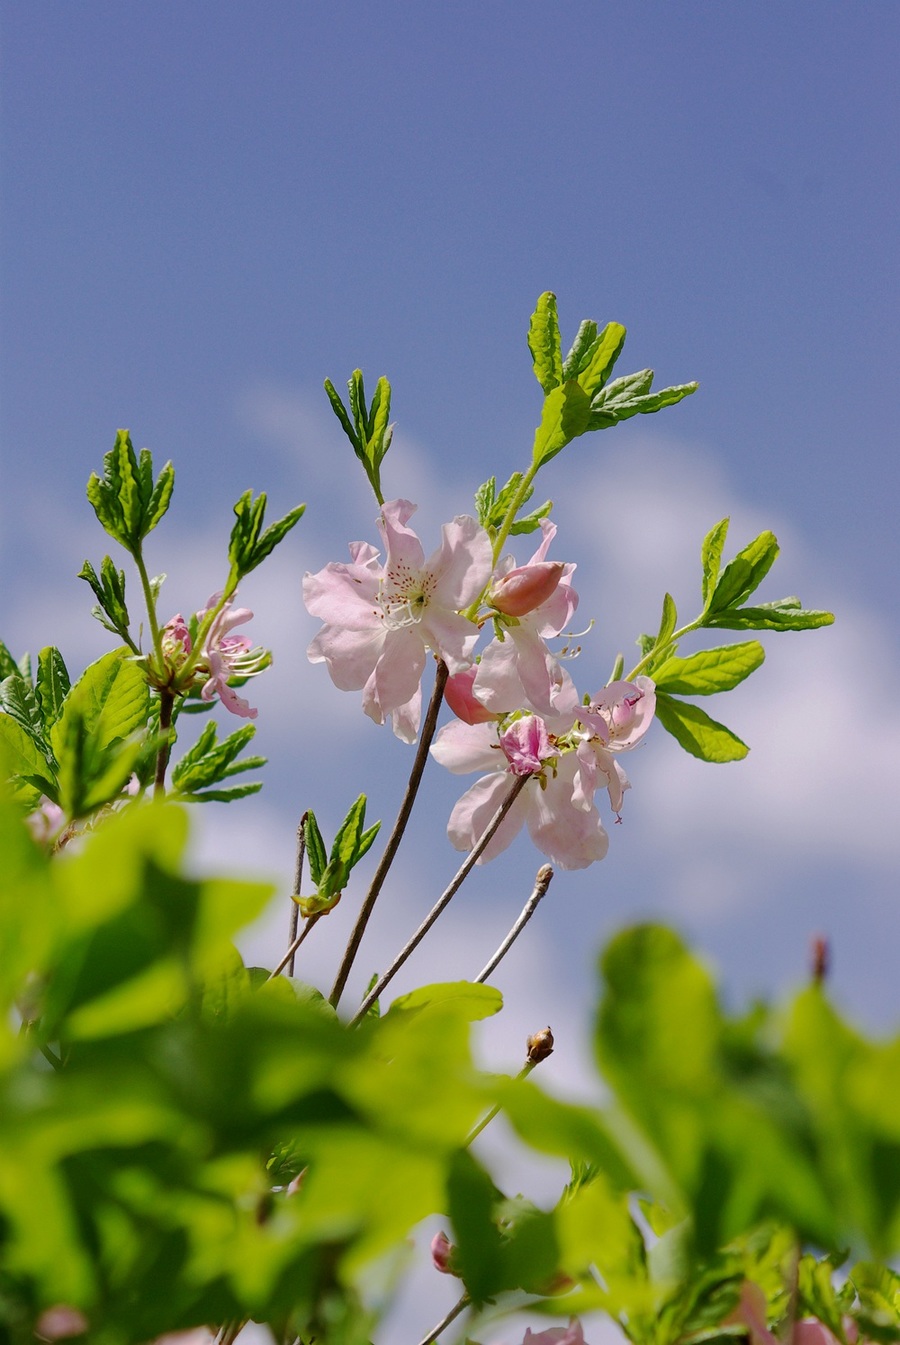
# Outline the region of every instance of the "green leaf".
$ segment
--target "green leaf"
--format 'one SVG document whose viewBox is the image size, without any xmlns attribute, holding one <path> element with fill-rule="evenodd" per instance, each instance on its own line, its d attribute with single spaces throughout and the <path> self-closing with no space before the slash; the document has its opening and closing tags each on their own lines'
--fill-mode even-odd
<svg viewBox="0 0 900 1345">
<path fill-rule="evenodd" d="M 40 708 L 44 731 L 47 735 L 61 713 L 64 701 L 69 692 L 71 685 L 69 676 L 62 654 L 56 647 L 50 646 L 40 650 L 36 683 L 36 695 Z"/>
<path fill-rule="evenodd" d="M 530 513 L 518 519 L 510 528 L 510 535 L 520 535 L 532 533 L 538 529 L 542 520 L 550 515 L 553 507 L 553 500 L 548 500 Z"/>
<path fill-rule="evenodd" d="M 660 692 L 656 701 L 656 715 L 663 728 L 673 736 L 686 751 L 704 761 L 719 763 L 743 759 L 750 749 L 731 731 L 711 718 L 698 707 Z"/>
<path fill-rule="evenodd" d="M 713 527 L 704 539 L 701 551 L 702 575 L 702 595 L 705 612 L 717 584 L 724 545 L 729 527 L 730 519 L 726 517 Z"/>
<path fill-rule="evenodd" d="M 57 798 L 57 787 L 50 765 L 32 735 L 24 729 L 18 721 L 7 714 L 0 714 L 0 777 L 8 782 L 12 796 L 30 810 L 36 807 L 43 792 L 54 802 Z"/>
<path fill-rule="evenodd" d="M 476 515 L 481 526 L 488 529 L 492 515 L 496 491 L 496 477 L 491 477 L 476 490 L 475 497 Z"/>
<path fill-rule="evenodd" d="M 738 607 L 762 582 L 778 555 L 779 549 L 776 537 L 767 529 L 746 546 L 728 563 L 718 579 L 708 606 L 708 613 L 713 616 L 722 613 L 725 609 Z"/>
<path fill-rule="evenodd" d="M 318 887 L 324 874 L 327 864 L 327 859 L 325 845 L 313 811 L 309 809 L 306 814 L 305 829 L 305 837 L 306 851 L 312 880 Z"/>
<path fill-rule="evenodd" d="M 18 723 L 22 729 L 34 739 L 39 748 L 46 753 L 47 745 L 44 736 L 44 722 L 35 691 L 30 682 L 17 672 L 0 682 L 0 708 Z"/>
<path fill-rule="evenodd" d="M 677 623 L 677 610 L 674 600 L 668 592 L 664 596 L 659 629 L 653 647 L 658 651 L 662 652 L 669 644 Z"/>
<path fill-rule="evenodd" d="M 18 665 L 6 646 L 0 640 L 0 679 L 4 680 L 8 677 L 19 673 Z"/>
<path fill-rule="evenodd" d="M 577 382 L 570 382 L 552 389 L 545 398 L 541 421 L 535 433 L 533 459 L 537 465 L 542 465 L 552 459 L 574 438 L 582 434 L 590 427 L 591 405 L 587 396 Z"/>
<path fill-rule="evenodd" d="M 574 342 L 563 362 L 561 381 L 566 382 L 577 377 L 597 340 L 597 323 L 592 320 L 584 320 L 580 325 Z"/>
<path fill-rule="evenodd" d="M 452 1160 L 447 1183 L 447 1201 L 454 1232 L 455 1255 L 454 1264 L 473 1302 L 478 1306 L 495 1293 L 502 1282 L 502 1248 L 501 1235 L 493 1220 L 494 1208 L 501 1196 L 488 1174 L 469 1152 L 462 1150 Z"/>
<path fill-rule="evenodd" d="M 539 298 L 529 326 L 528 343 L 532 356 L 535 375 L 546 395 L 562 383 L 562 363 L 560 337 L 557 312 L 556 296 L 550 292 L 545 292 Z"/>
<path fill-rule="evenodd" d="M 63 712 L 51 733 L 51 744 L 55 751 L 65 738 L 67 715 L 79 714 L 100 752 L 146 726 L 149 710 L 150 696 L 144 675 L 127 648 L 119 648 L 108 653 L 90 665 L 72 688 L 64 703 Z"/>
<path fill-rule="evenodd" d="M 610 322 L 602 330 L 582 356 L 574 374 L 587 396 L 591 398 L 604 387 L 624 345 L 626 334 L 626 328 L 617 322 Z"/>
<path fill-rule="evenodd" d="M 780 631 L 813 629 L 831 625 L 834 621 L 834 614 L 826 611 L 802 609 L 798 598 L 791 597 L 751 607 L 735 607 L 705 617 L 703 626 L 720 629 L 749 630 L 766 629 Z"/>
<path fill-rule="evenodd" d="M 149 450 L 143 449 L 138 462 L 128 431 L 120 429 L 113 449 L 104 456 L 104 477 L 92 473 L 87 486 L 87 496 L 104 530 L 134 555 L 138 556 L 143 538 L 154 528 L 168 508 L 174 484 L 174 469 L 170 461 L 164 466 L 155 485 L 152 476 L 152 458 Z"/>
<path fill-rule="evenodd" d="M 492 986 L 466 981 L 431 984 L 417 988 L 399 997 L 392 1002 L 387 1015 L 412 1012 L 438 1005 L 452 1004 L 454 1008 L 462 1011 L 466 1021 L 476 1021 L 495 1015 L 503 1006 L 502 994 Z"/>
<path fill-rule="evenodd" d="M 331 380 L 325 379 L 325 389 L 333 409 L 365 470 L 379 503 L 384 503 L 380 480 L 380 466 L 392 440 L 392 428 L 389 423 L 391 396 L 391 385 L 384 376 L 379 378 L 371 406 L 367 410 L 362 370 L 356 369 L 348 381 L 349 415 Z"/>
<path fill-rule="evenodd" d="M 172 785 L 179 796 L 201 802 L 210 795 L 199 795 L 198 791 L 243 771 L 259 769 L 265 764 L 265 758 L 256 756 L 235 760 L 255 735 L 255 724 L 246 724 L 218 743 L 216 723 L 209 723 L 204 728 L 196 742 L 172 769 Z M 237 786 L 240 792 L 228 791 L 228 797 L 240 797 L 247 793 L 257 792 L 261 784 Z"/>
<path fill-rule="evenodd" d="M 664 408 L 678 403 L 697 390 L 699 383 L 693 382 L 685 385 L 678 385 L 644 395 L 629 396 L 621 395 L 615 400 L 602 400 L 598 406 L 598 397 L 593 400 L 588 429 L 601 429 L 638 414 L 654 413 Z M 606 398 L 613 388 L 614 384 L 610 384 L 598 395 L 601 399 Z M 632 378 L 639 379 L 642 375 L 633 375 Z"/>
<path fill-rule="evenodd" d="M 683 695 L 706 695 L 733 689 L 763 663 L 766 653 L 758 640 L 743 643 L 719 647 L 701 651 L 687 658 L 672 656 L 654 670 L 653 677 L 658 691 Z"/>
</svg>

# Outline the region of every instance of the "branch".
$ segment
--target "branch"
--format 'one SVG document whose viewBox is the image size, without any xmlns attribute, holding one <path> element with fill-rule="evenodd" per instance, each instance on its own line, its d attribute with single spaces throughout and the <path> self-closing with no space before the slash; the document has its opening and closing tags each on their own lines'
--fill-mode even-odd
<svg viewBox="0 0 900 1345">
<path fill-rule="evenodd" d="M 533 891 L 518 917 L 505 938 L 481 972 L 475 979 L 475 983 L 483 983 L 507 953 L 534 913 L 539 903 L 546 894 L 555 872 L 550 865 L 543 865 L 538 871 Z"/>
<path fill-rule="evenodd" d="M 485 832 L 473 848 L 451 882 L 415 933 L 400 952 L 386 972 L 381 976 L 364 1000 L 351 1021 L 351 1025 L 359 1021 L 366 1013 L 421 941 L 455 894 L 491 840 L 526 783 L 534 777 L 528 775 L 515 776 L 512 786 L 491 820 Z"/>
<path fill-rule="evenodd" d="M 443 660 L 438 658 L 434 687 L 405 794 L 392 831 L 349 940 L 329 998 L 333 1007 L 337 1007 L 361 942 L 366 926 L 400 844 L 414 804 L 434 734 L 449 670 Z"/>
</svg>

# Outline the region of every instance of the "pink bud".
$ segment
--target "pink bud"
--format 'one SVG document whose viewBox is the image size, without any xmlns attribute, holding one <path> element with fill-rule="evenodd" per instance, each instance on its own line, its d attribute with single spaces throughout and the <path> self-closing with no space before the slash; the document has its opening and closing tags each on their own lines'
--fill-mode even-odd
<svg viewBox="0 0 900 1345">
<path fill-rule="evenodd" d="M 430 1246 L 433 1264 L 438 1271 L 447 1274 L 454 1274 L 451 1264 L 454 1247 L 442 1229 L 433 1239 Z"/>
<path fill-rule="evenodd" d="M 457 718 L 470 725 L 492 721 L 499 717 L 484 706 L 474 695 L 472 690 L 478 667 L 473 666 L 467 670 L 449 677 L 445 686 L 444 699 Z"/>
<path fill-rule="evenodd" d="M 546 760 L 557 754 L 550 742 L 545 722 L 540 717 L 529 715 L 512 723 L 500 736 L 501 747 L 509 762 L 512 773 L 516 775 L 531 775 L 540 772 Z"/>
<path fill-rule="evenodd" d="M 552 596 L 558 586 L 566 567 L 562 562 L 540 561 L 511 570 L 492 587 L 489 600 L 497 610 L 509 616 L 520 617 L 538 608 Z"/>
</svg>

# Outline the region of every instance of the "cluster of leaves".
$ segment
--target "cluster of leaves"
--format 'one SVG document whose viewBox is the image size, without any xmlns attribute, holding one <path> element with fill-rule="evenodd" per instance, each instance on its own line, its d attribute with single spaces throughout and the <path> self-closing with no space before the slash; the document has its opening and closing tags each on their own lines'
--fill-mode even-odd
<svg viewBox="0 0 900 1345">
<path fill-rule="evenodd" d="M 545 395 L 540 423 L 534 437 L 533 464 L 544 465 L 575 438 L 589 431 L 604 429 L 635 415 L 655 412 L 681 401 L 697 389 L 696 381 L 651 393 L 654 371 L 647 369 L 608 381 L 625 342 L 626 330 L 620 323 L 608 322 L 600 331 L 593 320 L 582 321 L 569 353 L 563 359 L 555 294 L 548 292 L 540 296 L 529 329 L 528 340 L 536 377 Z"/>
<path fill-rule="evenodd" d="M 737 1333 L 726 1325 L 746 1278 L 767 1294 L 772 1324 L 790 1312 L 812 1312 L 844 1339 L 848 1314 L 872 1341 L 900 1340 L 900 1279 L 883 1266 L 900 1248 L 900 1042 L 870 1043 L 841 1020 L 816 984 L 781 1011 L 727 1017 L 707 972 L 668 929 L 648 925 L 620 934 L 603 957 L 605 988 L 597 1019 L 597 1054 L 614 1099 L 603 1110 L 554 1100 L 531 1082 L 477 1073 L 468 1050 L 469 1025 L 502 1005 L 497 989 L 465 982 L 420 988 L 351 1030 L 310 986 L 245 966 L 229 941 L 269 900 L 267 885 L 184 874 L 185 814 L 170 804 L 133 805 L 53 861 L 31 840 L 13 806 L 3 804 L 0 994 L 0 1308 L 6 1340 L 26 1342 L 41 1311 L 63 1301 L 84 1314 L 92 1342 L 126 1345 L 208 1321 L 266 1320 L 280 1333 L 360 1343 L 373 1339 L 370 1273 L 429 1214 L 447 1217 L 455 1245 L 454 1267 L 476 1309 L 495 1299 L 560 1316 L 602 1309 L 639 1345 L 667 1345 Z M 500 1192 L 468 1143 L 477 1120 L 499 1102 L 526 1145 L 571 1159 L 574 1178 L 550 1211 Z M 785 1271 L 801 1240 L 813 1241 L 831 1259 L 801 1258 L 794 1303 Z M 831 1273 L 847 1246 L 867 1255 L 837 1291 Z"/>
<path fill-rule="evenodd" d="M 833 624 L 831 612 L 805 609 L 797 596 L 751 606 L 744 605 L 766 577 L 780 550 L 776 537 L 769 531 L 762 532 L 721 569 L 721 560 L 730 520 L 725 517 L 709 531 L 702 545 L 702 609 L 699 616 L 679 629 L 676 605 L 670 594 L 665 593 L 659 629 L 655 636 L 643 635 L 637 640 L 643 657 L 630 676 L 642 671 L 653 678 L 657 691 L 656 713 L 660 723 L 691 754 L 710 763 L 742 759 L 749 750 L 739 737 L 692 702 L 683 701 L 682 696 L 704 696 L 733 689 L 762 664 L 766 653 L 758 639 L 701 650 L 688 657 L 677 656 L 678 643 L 686 634 L 705 629 L 800 631 Z"/>
<path fill-rule="evenodd" d="M 310 810 L 305 814 L 303 836 L 311 878 L 317 889 L 314 897 L 296 897 L 302 916 L 325 913 L 337 904 L 348 882 L 352 870 L 362 859 L 371 847 L 380 829 L 380 821 L 366 829 L 365 820 L 367 800 L 366 795 L 360 795 L 352 805 L 338 830 L 329 856 L 314 813 Z"/>
</svg>

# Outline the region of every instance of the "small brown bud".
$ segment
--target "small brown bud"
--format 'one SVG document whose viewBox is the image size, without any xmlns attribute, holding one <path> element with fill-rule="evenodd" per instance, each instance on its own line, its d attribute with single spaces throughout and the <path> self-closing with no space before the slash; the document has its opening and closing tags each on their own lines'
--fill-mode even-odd
<svg viewBox="0 0 900 1345">
<path fill-rule="evenodd" d="M 811 953 L 812 957 L 812 964 L 811 968 L 813 981 L 817 984 L 822 984 L 828 975 L 830 964 L 830 949 L 828 941 L 824 936 L 816 936 L 812 941 Z"/>
<path fill-rule="evenodd" d="M 554 1038 L 550 1026 L 528 1037 L 526 1042 L 527 1052 L 527 1063 L 536 1064 L 544 1060 L 552 1053 L 554 1045 Z"/>
</svg>

